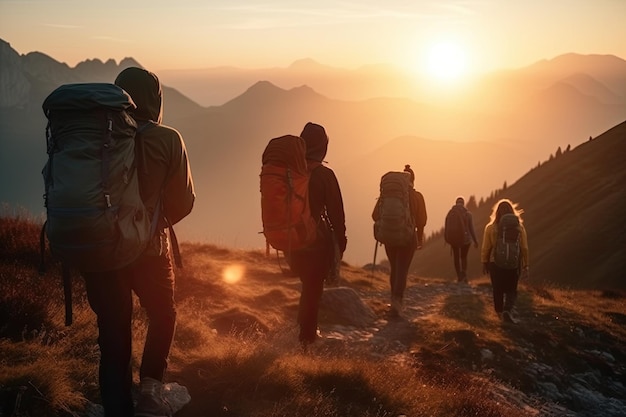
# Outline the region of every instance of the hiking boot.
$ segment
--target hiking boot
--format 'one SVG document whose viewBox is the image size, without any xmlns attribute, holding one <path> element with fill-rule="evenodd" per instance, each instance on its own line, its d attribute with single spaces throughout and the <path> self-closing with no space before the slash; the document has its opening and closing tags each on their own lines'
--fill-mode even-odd
<svg viewBox="0 0 626 417">
<path fill-rule="evenodd" d="M 518 323 L 518 321 L 513 315 L 510 311 L 504 311 L 502 314 L 502 318 L 504 322 L 516 324 Z"/>
<path fill-rule="evenodd" d="M 391 302 L 390 311 L 390 316 L 393 317 L 398 317 L 401 315 L 403 308 L 403 303 L 401 299 L 397 298 L 392 298 Z"/>
<path fill-rule="evenodd" d="M 139 398 L 136 406 L 135 407 L 135 417 L 173 417 L 173 409 L 163 396 L 163 385 L 160 381 L 147 377 L 141 380 Z"/>
</svg>

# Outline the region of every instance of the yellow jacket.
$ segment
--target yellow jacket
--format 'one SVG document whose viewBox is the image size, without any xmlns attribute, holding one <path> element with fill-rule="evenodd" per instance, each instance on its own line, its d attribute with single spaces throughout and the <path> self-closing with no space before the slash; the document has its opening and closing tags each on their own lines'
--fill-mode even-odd
<svg viewBox="0 0 626 417">
<path fill-rule="evenodd" d="M 491 223 L 486 226 L 484 230 L 481 252 L 481 263 L 494 262 L 493 250 L 497 237 L 497 228 L 495 224 Z M 529 254 L 527 236 L 526 230 L 522 223 L 520 223 L 521 235 L 520 239 L 521 261 L 521 267 L 524 268 L 528 267 L 529 263 Z"/>
</svg>

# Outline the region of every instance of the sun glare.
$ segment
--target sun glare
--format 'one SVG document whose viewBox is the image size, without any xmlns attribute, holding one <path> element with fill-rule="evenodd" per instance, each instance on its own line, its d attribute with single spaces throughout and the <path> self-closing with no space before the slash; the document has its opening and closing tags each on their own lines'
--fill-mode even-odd
<svg viewBox="0 0 626 417">
<path fill-rule="evenodd" d="M 245 272 L 245 266 L 238 264 L 234 264 L 226 267 L 223 271 L 222 277 L 225 282 L 229 284 L 234 284 L 242 279 Z"/>
<path fill-rule="evenodd" d="M 468 67 L 467 56 L 464 49 L 458 44 L 451 42 L 446 42 L 442 41 L 431 45 L 426 54 L 425 59 L 425 70 L 429 76 L 442 82 L 448 83 L 456 81 L 462 78 L 468 72 Z"/>
</svg>

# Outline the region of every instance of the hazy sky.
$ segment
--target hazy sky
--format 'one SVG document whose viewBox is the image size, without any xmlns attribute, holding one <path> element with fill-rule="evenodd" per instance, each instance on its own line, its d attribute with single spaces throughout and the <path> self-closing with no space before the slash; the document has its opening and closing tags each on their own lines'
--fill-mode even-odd
<svg viewBox="0 0 626 417">
<path fill-rule="evenodd" d="M 587 54 L 613 54 L 626 59 L 626 0 L 321 0 L 311 1 L 289 0 L 118 0 L 98 1 L 76 0 L 0 0 L 0 36 L 22 55 L 37 50 L 71 66 L 83 60 L 132 57 L 151 70 L 229 66 L 256 68 L 288 65 L 297 59 L 311 58 L 323 64 L 351 68 L 377 63 L 389 63 L 406 68 L 425 69 L 432 48 L 449 65 L 453 63 L 462 72 L 521 67 L 568 52 Z"/>
</svg>

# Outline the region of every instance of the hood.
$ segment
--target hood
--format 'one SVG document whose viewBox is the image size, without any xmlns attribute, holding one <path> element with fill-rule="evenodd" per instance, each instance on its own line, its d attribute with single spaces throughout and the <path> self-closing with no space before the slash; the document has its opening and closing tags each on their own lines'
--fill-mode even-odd
<svg viewBox="0 0 626 417">
<path fill-rule="evenodd" d="M 162 94 L 161 85 L 157 76 L 153 73 L 144 69 L 135 67 L 129 67 L 121 72 L 116 78 L 114 83 L 126 91 L 131 97 L 138 108 L 132 112 L 135 119 L 141 121 L 152 121 L 160 124 L 162 119 Z"/>
<path fill-rule="evenodd" d="M 329 140 L 324 128 L 320 125 L 310 122 L 308 122 L 305 126 L 300 136 L 305 141 L 307 149 L 306 152 L 306 159 L 315 161 L 322 162 L 327 152 L 328 142 Z"/>
</svg>

